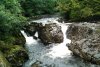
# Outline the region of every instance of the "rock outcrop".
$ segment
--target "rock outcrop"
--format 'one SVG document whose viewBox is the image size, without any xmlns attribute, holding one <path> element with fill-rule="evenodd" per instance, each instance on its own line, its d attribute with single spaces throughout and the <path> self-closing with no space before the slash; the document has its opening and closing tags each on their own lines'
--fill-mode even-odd
<svg viewBox="0 0 100 67">
<path fill-rule="evenodd" d="M 10 64 L 13 66 L 11 67 L 22 67 L 25 62 L 29 59 L 28 56 L 27 52 L 26 51 L 23 47 L 16 45 L 12 46 L 11 45 L 5 53 L 5 56 Z"/>
<path fill-rule="evenodd" d="M 42 41 L 42 42 L 46 44 L 47 42 L 47 44 L 50 43 L 59 43 L 63 42 L 63 34 L 61 30 L 61 27 L 55 23 L 51 23 L 53 24 L 46 24 L 46 25 L 41 27 L 38 31 L 39 37 Z"/>
<path fill-rule="evenodd" d="M 42 23 L 32 23 L 25 28 L 25 29 L 29 34 L 33 36 L 35 33 L 36 32 L 38 32 L 38 38 L 40 38 L 43 43 L 46 44 L 55 43 L 59 43 L 63 42 L 63 34 L 61 28 L 58 24 L 54 23 L 47 24 L 43 25 Z"/>
<path fill-rule="evenodd" d="M 11 41 L 13 41 L 9 43 L 12 43 L 14 45 L 19 45 L 24 47 L 24 45 L 26 42 L 25 38 L 21 33 L 19 30 L 18 32 L 14 32 L 13 34 L 14 35 L 9 38 L 13 37 L 12 38 Z"/>
<path fill-rule="evenodd" d="M 23 64 L 29 59 L 28 56 L 27 52 L 22 46 L 18 45 L 7 44 L 2 41 L 0 41 L 0 50 L 3 54 L 3 55 L 7 61 L 8 62 L 11 64 L 11 67 L 22 67 Z M 5 64 L 7 63 L 5 62 L 4 62 Z M 1 65 L 0 67 L 2 67 Z M 4 67 L 6 67 L 5 65 Z M 8 65 L 7 67 L 9 67 Z M 1 60 L 2 62 L 2 59 Z"/>
<path fill-rule="evenodd" d="M 67 36 L 70 40 L 71 38 L 71 44 L 68 45 L 69 48 L 74 54 L 79 56 L 85 60 L 89 61 L 93 63 L 100 64 L 100 24 L 88 23 L 80 23 L 78 24 L 74 24 L 70 25 L 70 26 L 67 32 Z"/>
<path fill-rule="evenodd" d="M 39 24 L 34 22 L 35 23 L 31 23 L 25 26 L 24 26 L 23 30 L 24 29 L 26 33 L 30 36 L 34 36 L 34 35 L 39 27 L 43 25 L 40 23 Z"/>
</svg>

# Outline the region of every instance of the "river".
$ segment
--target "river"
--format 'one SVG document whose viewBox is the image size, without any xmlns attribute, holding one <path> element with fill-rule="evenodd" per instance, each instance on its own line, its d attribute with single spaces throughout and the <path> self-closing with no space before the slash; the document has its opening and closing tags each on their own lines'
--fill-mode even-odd
<svg viewBox="0 0 100 67">
<path fill-rule="evenodd" d="M 56 22 L 57 18 L 42 18 L 44 19 L 35 20 L 31 22 L 43 23 L 43 25 L 48 24 L 53 22 L 59 24 L 61 27 L 64 37 L 64 39 L 62 43 L 58 44 L 54 44 L 54 43 L 47 46 L 43 45 L 43 43 L 41 43 L 40 39 L 33 39 L 33 37 L 31 36 L 27 36 L 27 35 L 23 30 L 21 31 L 25 38 L 26 38 L 26 42 L 25 46 L 28 51 L 29 59 L 23 66 L 24 67 L 100 67 L 99 65 L 92 64 L 84 61 L 80 58 L 76 56 L 73 55 L 71 51 L 70 51 L 66 45 L 67 44 L 71 42 L 71 40 L 69 40 L 66 36 L 66 32 L 68 28 L 69 24 L 68 22 L 67 24 L 59 23 L 57 20 Z M 37 37 L 38 37 L 38 32 L 34 35 Z"/>
</svg>

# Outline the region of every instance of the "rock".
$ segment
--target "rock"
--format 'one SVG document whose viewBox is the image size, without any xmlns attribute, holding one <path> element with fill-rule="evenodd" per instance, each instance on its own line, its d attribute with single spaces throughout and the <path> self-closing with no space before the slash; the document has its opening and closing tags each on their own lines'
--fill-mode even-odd
<svg viewBox="0 0 100 67">
<path fill-rule="evenodd" d="M 25 38 L 21 33 L 20 31 L 18 32 L 13 33 L 13 36 L 15 40 L 14 40 L 12 44 L 15 45 L 19 45 L 24 46 L 24 45 L 26 42 Z"/>
<path fill-rule="evenodd" d="M 85 38 L 87 38 L 89 34 L 90 36 L 93 32 L 94 31 L 90 28 L 84 25 L 83 26 L 81 25 L 73 24 L 71 25 L 70 26 L 67 33 L 68 36 L 67 37 L 72 40 L 74 39 L 75 40 L 79 40 Z"/>
<path fill-rule="evenodd" d="M 70 40 L 71 38 L 71 44 L 68 44 L 68 48 L 75 54 L 78 56 L 79 56 L 85 60 L 89 61 L 93 63 L 100 64 L 100 24 L 88 23 L 83 23 L 85 24 L 79 23 L 81 24 L 74 24 L 70 25 L 70 26 L 67 32 L 67 36 Z"/>
<path fill-rule="evenodd" d="M 23 47 L 16 45 L 12 46 L 11 45 L 5 53 L 5 56 L 9 62 L 12 66 L 13 67 L 22 67 L 22 66 L 28 59 L 28 55 L 26 51 Z"/>
<path fill-rule="evenodd" d="M 37 61 L 30 66 L 32 67 L 41 67 L 38 65 L 42 62 Z"/>
<path fill-rule="evenodd" d="M 23 63 L 24 63 L 28 60 L 28 56 L 27 52 L 22 46 L 18 45 L 5 44 L 3 41 L 0 41 L 0 52 L 1 50 L 8 61 L 11 65 L 13 67 L 22 67 Z"/>
<path fill-rule="evenodd" d="M 12 67 L 8 61 L 6 59 L 1 51 L 0 52 L 0 67 Z"/>
<path fill-rule="evenodd" d="M 37 27 L 38 29 L 40 22 L 39 24 L 34 22 L 35 23 L 31 23 L 26 26 L 23 27 L 25 28 L 23 28 L 28 35 L 30 36 L 34 36 L 34 35 L 37 30 Z M 41 23 L 41 25 L 42 25 L 42 24 Z"/>
<path fill-rule="evenodd" d="M 31 34 L 30 35 L 32 35 L 34 37 L 35 32 L 38 32 L 38 38 L 40 38 L 41 40 L 44 44 L 50 44 L 50 43 L 60 43 L 63 42 L 63 34 L 61 30 L 61 27 L 55 23 L 49 23 L 49 24 L 45 24 L 44 26 L 42 23 L 31 23 L 31 25 L 30 24 L 28 28 L 26 28 L 26 32 L 28 30 L 29 32 L 31 32 Z M 33 33 L 33 34 L 32 33 Z"/>
<path fill-rule="evenodd" d="M 32 66 L 30 67 L 41 67 L 37 64 L 32 64 Z"/>
<path fill-rule="evenodd" d="M 44 44 L 57 43 L 59 43 L 63 42 L 63 34 L 61 30 L 61 27 L 59 26 L 55 23 L 50 23 L 52 24 L 47 24 L 44 26 L 43 26 L 39 29 L 38 30 L 39 37 Z"/>
</svg>

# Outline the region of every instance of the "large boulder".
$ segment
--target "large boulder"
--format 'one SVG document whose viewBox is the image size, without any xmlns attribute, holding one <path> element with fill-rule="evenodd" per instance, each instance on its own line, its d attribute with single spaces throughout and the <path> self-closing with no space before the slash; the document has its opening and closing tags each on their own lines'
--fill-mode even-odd
<svg viewBox="0 0 100 67">
<path fill-rule="evenodd" d="M 70 40 L 71 38 L 71 42 L 72 43 L 68 44 L 68 48 L 76 55 L 79 56 L 85 60 L 89 61 L 93 63 L 100 64 L 100 24 L 88 23 L 82 23 L 78 24 L 74 24 L 70 25 L 70 26 L 67 32 L 67 36 Z"/>
<path fill-rule="evenodd" d="M 46 44 L 51 43 L 59 43 L 63 42 L 63 34 L 60 26 L 55 23 L 50 23 L 52 24 L 47 24 L 44 26 L 40 27 L 40 29 L 38 29 L 39 38 L 43 41 L 42 42 Z"/>
<path fill-rule="evenodd" d="M 63 42 L 63 33 L 61 29 L 61 25 L 60 27 L 59 25 L 55 23 L 51 23 L 43 25 L 42 23 L 33 23 L 29 24 L 26 28 L 25 26 L 25 29 L 28 33 L 29 34 L 33 36 L 34 36 L 35 32 L 38 32 L 38 38 L 40 38 L 43 43 L 46 44 L 55 43 L 59 43 Z"/>
</svg>

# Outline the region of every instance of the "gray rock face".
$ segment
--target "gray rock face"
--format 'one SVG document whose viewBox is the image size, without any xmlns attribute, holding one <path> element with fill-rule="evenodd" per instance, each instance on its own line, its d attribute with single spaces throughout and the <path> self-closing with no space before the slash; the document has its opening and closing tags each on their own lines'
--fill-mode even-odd
<svg viewBox="0 0 100 67">
<path fill-rule="evenodd" d="M 88 23 L 84 24 L 80 23 L 82 24 L 72 24 L 69 28 L 67 32 L 68 37 L 67 35 L 67 37 L 72 40 L 71 44 L 68 45 L 69 49 L 75 54 L 79 56 L 84 59 L 93 63 L 100 64 L 100 24 L 90 24 Z"/>
<path fill-rule="evenodd" d="M 38 32 L 38 35 L 41 40 L 44 44 L 56 43 L 60 43 L 63 42 L 63 34 L 61 30 L 61 27 L 55 23 L 53 23 L 42 25 L 42 23 L 31 23 L 26 29 L 26 30 L 29 34 L 34 36 L 34 33 L 37 32 Z M 33 34 L 32 35 L 32 33 L 33 33 Z"/>
</svg>

